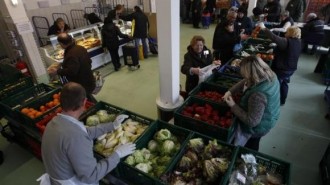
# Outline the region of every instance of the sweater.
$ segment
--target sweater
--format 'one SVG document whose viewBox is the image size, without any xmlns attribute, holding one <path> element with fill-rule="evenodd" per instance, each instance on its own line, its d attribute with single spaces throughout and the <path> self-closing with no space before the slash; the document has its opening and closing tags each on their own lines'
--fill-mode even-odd
<svg viewBox="0 0 330 185">
<path fill-rule="evenodd" d="M 66 180 L 76 176 L 81 182 L 89 184 L 96 183 L 116 167 L 120 159 L 117 153 L 113 153 L 110 157 L 98 161 L 94 158 L 93 149 L 93 140 L 102 135 L 113 130 L 113 124 L 104 124 L 93 127 L 87 127 L 87 134 L 78 124 L 84 124 L 76 120 L 74 124 L 71 120 L 61 115 L 58 115 L 49 122 L 42 138 L 42 156 L 44 165 L 47 173 L 53 178 L 60 180 Z"/>
</svg>

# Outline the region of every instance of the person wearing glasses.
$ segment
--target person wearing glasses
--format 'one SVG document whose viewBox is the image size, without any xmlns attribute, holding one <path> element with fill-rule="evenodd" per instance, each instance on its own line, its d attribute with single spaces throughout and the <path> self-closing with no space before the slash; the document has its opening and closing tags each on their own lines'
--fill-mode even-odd
<svg viewBox="0 0 330 185">
<path fill-rule="evenodd" d="M 223 99 L 231 109 L 233 113 L 237 118 L 234 123 L 235 125 L 235 135 L 234 144 L 236 145 L 243 146 L 258 151 L 261 138 L 264 136 L 275 126 L 280 114 L 280 86 L 276 75 L 266 63 L 260 58 L 256 56 L 250 56 L 243 59 L 240 64 L 240 72 L 243 78 L 243 79 L 228 90 L 224 95 Z M 232 97 L 234 94 L 244 92 L 239 102 L 235 102 Z"/>
</svg>

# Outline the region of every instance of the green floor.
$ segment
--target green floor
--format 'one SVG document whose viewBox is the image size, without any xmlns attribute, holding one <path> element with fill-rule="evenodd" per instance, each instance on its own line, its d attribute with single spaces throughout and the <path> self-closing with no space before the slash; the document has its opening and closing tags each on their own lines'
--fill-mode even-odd
<svg viewBox="0 0 330 185">
<path fill-rule="evenodd" d="M 323 119 L 328 109 L 323 98 L 323 93 L 326 87 L 321 82 L 321 75 L 312 73 L 318 60 L 315 56 L 301 55 L 299 63 L 299 68 L 291 80 L 289 95 L 287 102 L 281 109 L 281 116 L 275 128 L 266 136 L 262 139 L 260 151 L 278 158 L 291 162 L 292 166 L 291 175 L 291 184 L 296 185 L 317 185 L 321 184 L 319 172 L 318 168 L 318 164 L 329 142 L 330 134 L 330 127 L 329 120 Z M 159 93 L 158 59 L 157 56 L 152 56 L 145 60 L 139 62 L 142 64 L 140 69 L 136 71 L 129 71 L 127 67 L 122 68 L 119 72 L 113 72 L 111 64 L 100 70 L 105 73 L 110 73 L 106 78 L 106 83 L 102 90 L 95 98 L 127 109 L 148 117 L 157 119 L 157 111 L 155 101 Z M 16 144 L 8 142 L 0 136 L 0 150 L 4 151 L 5 157 L 5 162 L 0 167 L 0 185 L 9 185 L 36 184 L 35 179 L 43 173 L 43 166 L 41 162 Z M 179 49 L 181 53 L 180 63 L 182 63 L 183 56 L 192 36 L 198 34 L 205 37 L 207 46 L 211 47 L 214 28 L 214 24 L 208 30 L 200 29 L 193 29 L 188 25 L 181 25 L 181 44 Z M 181 75 L 180 83 L 184 84 L 184 76 Z"/>
</svg>

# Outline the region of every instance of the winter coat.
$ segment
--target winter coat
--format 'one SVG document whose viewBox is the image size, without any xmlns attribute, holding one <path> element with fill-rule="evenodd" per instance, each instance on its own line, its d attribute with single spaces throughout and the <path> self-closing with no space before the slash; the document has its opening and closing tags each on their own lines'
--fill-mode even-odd
<svg viewBox="0 0 330 185">
<path fill-rule="evenodd" d="M 287 5 L 286 8 L 286 10 L 291 14 L 289 14 L 291 18 L 295 21 L 293 22 L 298 22 L 300 18 L 303 13 L 303 1 L 301 0 L 290 0 Z"/>
<path fill-rule="evenodd" d="M 104 24 L 101 31 L 102 37 L 102 46 L 103 48 L 107 47 L 109 49 L 114 49 L 119 48 L 120 44 L 120 42 L 118 36 L 121 38 L 129 38 L 129 36 L 122 33 L 121 32 L 117 26 L 114 23 L 110 22 L 111 23 Z"/>
<path fill-rule="evenodd" d="M 186 75 L 186 81 L 185 88 L 187 93 L 188 93 L 195 88 L 198 84 L 199 80 L 199 76 L 194 74 L 193 75 L 190 73 L 190 69 L 199 67 L 202 68 L 212 64 L 213 60 L 213 57 L 211 52 L 205 45 L 200 55 L 194 52 L 192 47 L 188 45 L 187 49 L 187 53 L 184 56 L 184 62 L 182 66 L 181 67 L 181 72 Z"/>
<path fill-rule="evenodd" d="M 57 34 L 61 33 L 61 31 L 59 27 L 57 25 L 55 21 L 54 23 L 49 29 L 47 34 L 48 36 L 51 35 L 59 35 Z M 66 31 L 70 30 L 70 28 L 66 23 L 64 27 L 64 32 L 68 32 Z"/>
<path fill-rule="evenodd" d="M 306 22 L 306 23 L 302 29 L 302 38 L 304 38 L 309 35 L 316 34 L 324 34 L 324 21 L 319 19 L 318 17 L 313 19 L 312 19 Z"/>
<path fill-rule="evenodd" d="M 220 52 L 220 59 L 222 63 L 225 63 L 229 61 L 234 55 L 233 51 L 235 44 L 236 44 L 240 43 L 241 39 L 239 35 L 235 31 L 230 33 L 223 27 L 218 24 L 218 25 L 214 33 L 213 40 L 213 49 Z"/>
<path fill-rule="evenodd" d="M 266 13 L 268 14 L 267 17 L 267 21 L 270 22 L 279 22 L 280 18 L 281 8 L 281 6 L 277 0 L 272 1 L 274 2 L 268 2 L 265 6 L 263 10 L 265 14 Z"/>
<path fill-rule="evenodd" d="M 251 34 L 253 26 L 252 23 L 251 19 L 248 17 L 245 16 L 241 18 L 237 18 L 236 21 L 238 26 L 238 30 L 245 29 L 245 32 L 243 33 L 247 34 Z"/>
<path fill-rule="evenodd" d="M 133 13 L 125 16 L 121 16 L 119 17 L 126 21 L 131 21 L 135 20 L 134 32 L 133 37 L 136 38 L 147 38 L 148 36 L 149 24 L 148 17 L 142 12 L 135 12 Z"/>
<path fill-rule="evenodd" d="M 91 94 L 95 88 L 95 81 L 91 67 L 92 60 L 91 60 L 89 55 L 87 51 L 84 47 L 77 45 L 73 44 L 68 47 L 65 50 L 64 54 L 64 58 L 61 69 L 60 68 L 57 72 L 58 75 L 65 76 L 69 82 L 74 82 L 78 83 L 84 87 L 86 91 L 87 94 Z"/>
<path fill-rule="evenodd" d="M 273 33 L 268 30 L 265 30 L 266 36 L 278 45 L 274 51 L 274 59 L 272 65 L 273 72 L 274 71 L 280 71 L 291 72 L 296 70 L 297 69 L 297 65 L 299 58 L 301 50 L 301 40 L 296 38 L 285 38 L 274 35 Z"/>
</svg>

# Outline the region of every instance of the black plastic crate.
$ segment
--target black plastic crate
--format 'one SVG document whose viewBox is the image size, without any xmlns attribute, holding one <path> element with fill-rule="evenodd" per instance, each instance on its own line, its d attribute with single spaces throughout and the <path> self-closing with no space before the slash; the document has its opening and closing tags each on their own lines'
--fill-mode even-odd
<svg viewBox="0 0 330 185">
<path fill-rule="evenodd" d="M 80 116 L 79 120 L 83 122 L 85 124 L 87 118 L 92 115 L 96 114 L 97 111 L 101 110 L 105 110 L 109 113 L 107 114 L 115 114 L 117 115 L 123 112 L 125 110 L 121 108 L 111 104 L 101 101 L 95 104 L 95 105 L 91 107 Z"/>
<path fill-rule="evenodd" d="M 244 43 L 244 47 L 246 45 L 252 45 L 250 44 L 254 45 L 261 44 L 267 46 L 272 43 L 272 41 L 268 39 L 256 38 L 251 38 L 247 39 Z"/>
<path fill-rule="evenodd" d="M 208 105 L 212 106 L 213 110 L 217 110 L 220 117 L 225 116 L 225 115 L 229 110 L 230 112 L 230 107 L 207 101 L 193 97 L 189 97 L 184 103 L 184 104 L 175 111 L 174 116 L 174 123 L 177 125 L 190 130 L 221 140 L 226 142 L 230 142 L 234 133 L 234 125 L 233 123 L 235 118 L 233 116 L 231 119 L 231 123 L 229 127 L 227 128 L 219 126 L 221 125 L 212 124 L 212 125 L 204 121 L 190 117 L 186 116 L 182 113 L 185 107 L 187 106 L 191 106 L 194 104 L 198 104 L 199 106 L 203 106 L 206 104 L 210 104 Z"/>
<path fill-rule="evenodd" d="M 32 77 L 25 77 L 12 81 L 11 81 L 7 83 L 2 83 L 0 86 L 1 86 L 0 93 L 0 100 L 1 100 L 14 95 L 28 88 L 33 86 L 33 82 Z"/>
<path fill-rule="evenodd" d="M 228 89 L 230 88 L 237 83 L 243 79 L 231 77 L 226 75 L 222 73 L 220 73 L 216 72 L 218 73 L 214 73 L 207 79 L 206 83 L 208 83 L 221 87 Z"/>
<path fill-rule="evenodd" d="M 189 93 L 189 95 L 197 98 L 207 100 L 207 101 L 211 101 L 215 103 L 218 103 L 222 105 L 226 105 L 226 104 L 220 97 L 219 99 L 215 101 L 215 100 L 200 96 L 199 93 L 207 91 L 214 92 L 224 95 L 227 92 L 228 88 L 220 87 L 212 84 L 206 83 L 205 84 L 204 82 L 200 84 Z"/>
<path fill-rule="evenodd" d="M 266 167 L 266 171 L 278 174 L 282 176 L 282 184 L 289 185 L 290 185 L 291 165 L 291 164 L 287 162 L 265 154 L 243 147 L 239 147 L 235 158 L 233 161 L 233 168 L 230 169 L 232 170 L 227 177 L 229 178 L 225 181 L 227 185 L 229 182 L 230 177 L 232 173 L 236 168 L 237 163 L 236 165 L 238 159 L 240 159 L 242 154 L 251 154 L 255 156 L 257 164 Z"/>
<path fill-rule="evenodd" d="M 182 149 L 180 153 L 171 164 L 165 174 L 167 174 L 173 172 L 176 168 L 181 159 L 186 152 L 188 145 L 190 139 L 201 138 L 203 139 L 205 146 L 210 142 L 208 141 L 212 141 L 215 139 L 198 133 L 193 133 L 189 139 L 187 140 L 186 144 Z M 231 150 L 231 154 L 229 158 L 230 162 L 228 166 L 227 172 L 221 177 L 223 178 L 217 179 L 220 181 L 214 184 L 219 184 L 221 185 L 225 183 L 225 182 L 228 178 L 227 177 L 230 173 L 233 166 L 233 161 L 236 155 L 238 149 L 239 148 L 235 146 L 224 142 L 219 140 L 217 140 L 217 143 L 223 147 L 227 147 Z M 160 179 L 160 183 L 164 185 L 167 184 L 161 180 Z"/>
<path fill-rule="evenodd" d="M 178 138 L 181 144 L 181 148 L 184 146 L 190 136 L 191 132 L 190 131 L 162 121 L 158 119 L 155 123 L 150 126 L 137 143 L 136 148 L 138 149 L 147 148 L 148 143 L 153 137 L 156 132 L 162 129 L 167 129 Z M 124 160 L 119 163 L 118 168 L 118 178 L 122 179 L 123 180 L 127 183 L 131 185 L 155 185 L 160 184 L 160 183 L 159 179 L 150 175 L 139 170 L 134 167 L 127 164 L 126 164 Z M 177 153 L 173 155 L 171 161 L 167 166 L 165 170 L 166 171 L 169 167 L 178 154 L 180 153 L 181 149 L 177 152 Z"/>
<path fill-rule="evenodd" d="M 26 104 L 32 102 L 45 95 L 49 93 L 53 93 L 57 89 L 53 87 L 45 84 L 38 84 L 38 85 L 31 87 L 16 94 L 12 96 L 6 98 L 0 101 L 0 111 L 6 116 L 10 117 L 14 119 L 17 115 L 17 113 L 15 110 L 19 109 Z"/>
</svg>

